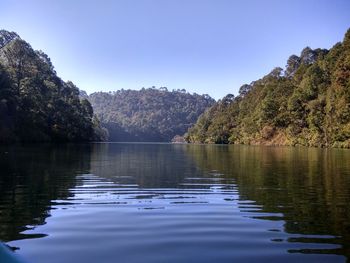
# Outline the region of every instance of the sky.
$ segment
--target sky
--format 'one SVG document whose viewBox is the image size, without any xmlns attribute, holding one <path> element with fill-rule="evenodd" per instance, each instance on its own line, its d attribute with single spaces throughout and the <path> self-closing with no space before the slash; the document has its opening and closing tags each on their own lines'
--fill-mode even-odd
<svg viewBox="0 0 350 263">
<path fill-rule="evenodd" d="M 121 89 L 137 89 L 154 86 L 159 87 L 164 86 L 170 89 L 185 89 L 190 93 L 208 94 L 217 100 L 229 93 L 237 94 L 240 86 L 260 78 L 278 66 L 284 68 L 288 57 L 293 54 L 299 54 L 304 47 L 319 48 L 330 48 L 337 42 L 342 41 L 344 34 L 350 26 L 350 0 L 295 0 L 291 1 L 277 0 L 93 0 L 0 0 L 0 29 L 16 32 L 35 49 L 44 51 L 51 59 L 59 76 L 64 80 L 72 80 L 79 88 L 91 93 L 97 91 L 111 91 Z"/>
</svg>

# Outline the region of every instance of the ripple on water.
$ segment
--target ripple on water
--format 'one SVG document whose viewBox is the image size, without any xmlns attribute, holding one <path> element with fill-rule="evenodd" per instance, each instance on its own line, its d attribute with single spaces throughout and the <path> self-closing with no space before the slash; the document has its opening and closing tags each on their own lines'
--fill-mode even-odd
<svg viewBox="0 0 350 263">
<path fill-rule="evenodd" d="M 83 248 L 85 255 L 81 258 L 86 262 L 96 262 L 96 244 L 104 244 L 102 248 L 98 246 L 99 255 L 103 254 L 108 261 L 117 256 L 123 262 L 141 262 L 140 257 L 136 257 L 135 253 L 141 254 L 143 259 L 158 263 L 166 259 L 167 262 L 185 262 L 190 257 L 196 257 L 198 262 L 227 261 L 242 259 L 256 261 L 283 258 L 288 251 L 296 261 L 301 253 L 317 254 L 321 253 L 332 254 L 340 247 L 334 244 L 335 236 L 297 236 L 283 232 L 283 214 L 264 212 L 261 205 L 249 200 L 240 200 L 236 184 L 231 179 L 229 183 L 218 183 L 224 178 L 199 178 L 191 177 L 185 178 L 185 183 L 180 183 L 177 188 L 154 188 L 144 189 L 135 184 L 124 184 L 107 180 L 91 174 L 84 174 L 77 177 L 78 186 L 69 190 L 73 195 L 63 200 L 55 200 L 50 203 L 53 209 L 47 224 L 37 228 L 28 228 L 22 235 L 32 235 L 39 232 L 51 234 L 45 238 L 37 240 L 36 245 L 40 245 L 43 252 L 40 255 L 41 260 L 45 259 L 51 262 L 74 262 L 74 257 L 52 259 L 47 252 L 57 243 L 62 253 L 76 253 Z M 30 247 L 35 245 L 27 240 L 12 243 L 24 248 L 31 258 L 36 259 L 38 254 L 30 252 Z M 310 261 L 318 259 L 311 256 Z M 261 256 L 254 256 L 254 252 Z"/>
</svg>

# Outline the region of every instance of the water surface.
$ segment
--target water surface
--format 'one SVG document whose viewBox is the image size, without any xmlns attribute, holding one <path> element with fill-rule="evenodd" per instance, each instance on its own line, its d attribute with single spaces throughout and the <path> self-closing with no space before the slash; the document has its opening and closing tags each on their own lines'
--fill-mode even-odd
<svg viewBox="0 0 350 263">
<path fill-rule="evenodd" d="M 328 150 L 309 148 L 158 144 L 107 144 L 18 146 L 0 148 L 0 237 L 20 255 L 32 262 L 40 263 L 115 262 L 266 262 L 272 261 L 297 262 L 345 262 L 350 256 L 350 151 L 337 149 Z"/>
</svg>

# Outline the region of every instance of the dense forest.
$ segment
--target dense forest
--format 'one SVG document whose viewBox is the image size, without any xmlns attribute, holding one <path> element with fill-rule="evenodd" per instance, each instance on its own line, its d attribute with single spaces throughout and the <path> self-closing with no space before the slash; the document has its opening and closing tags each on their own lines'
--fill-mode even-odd
<svg viewBox="0 0 350 263">
<path fill-rule="evenodd" d="M 182 135 L 195 123 L 198 118 L 206 109 L 214 104 L 216 101 L 207 95 L 189 94 L 184 89 L 178 90 L 168 91 L 166 87 L 157 88 L 153 87 L 151 88 L 136 90 L 121 90 L 109 93 L 103 92 L 93 93 L 88 97 L 98 117 L 101 121 L 102 126 L 109 130 L 109 141 L 147 141 L 170 142 L 175 135 Z"/>
<path fill-rule="evenodd" d="M 79 98 L 79 89 L 71 82 L 64 82 L 58 77 L 48 56 L 41 51 L 36 51 L 26 42 L 19 37 L 16 33 L 0 30 L 0 142 L 14 142 L 19 141 L 23 142 L 42 141 L 87 141 L 103 139 L 104 131 L 99 127 L 99 123 L 93 114 L 93 109 L 88 100 Z"/>
<path fill-rule="evenodd" d="M 313 50 L 308 47 L 303 50 L 300 56 L 293 55 L 289 57 L 285 70 L 281 68 L 276 68 L 263 78 L 241 87 L 238 96 L 228 95 L 222 99 L 201 115 L 197 122 L 188 132 L 185 137 L 188 142 L 211 143 L 229 143 L 281 145 L 296 145 L 350 148 L 350 30 L 348 30 L 342 43 L 338 43 L 329 50 L 323 49 L 317 49 Z"/>
<path fill-rule="evenodd" d="M 334 147 L 350 147 L 350 29 L 346 34 L 343 41 L 333 46 L 330 50 L 305 48 L 299 56 L 294 55 L 290 56 L 284 69 L 278 67 L 262 78 L 241 87 L 237 96 L 229 94 L 217 102 L 207 95 L 190 94 L 183 90 L 169 91 L 164 87 L 158 89 L 154 87 L 140 90 L 121 90 L 114 92 L 97 92 L 89 95 L 79 90 L 71 81 L 65 82 L 58 77 L 48 56 L 41 51 L 36 51 L 15 33 L 0 29 L 0 142 L 33 141 L 50 141 L 54 142 L 106 140 L 109 135 L 109 141 L 169 141 L 176 136 L 177 140 L 185 133 L 185 138 L 188 142 L 209 143 L 232 143 L 278 145 L 296 145 Z"/>
</svg>

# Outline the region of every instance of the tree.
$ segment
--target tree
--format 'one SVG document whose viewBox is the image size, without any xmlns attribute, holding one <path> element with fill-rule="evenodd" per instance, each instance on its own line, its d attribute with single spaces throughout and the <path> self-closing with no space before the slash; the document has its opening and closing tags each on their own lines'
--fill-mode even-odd
<svg viewBox="0 0 350 263">
<path fill-rule="evenodd" d="M 93 112 L 91 105 L 86 99 L 80 100 L 80 90 L 71 82 L 65 83 L 58 77 L 48 56 L 41 51 L 34 51 L 29 44 L 24 41 L 16 34 L 1 30 L 0 35 L 0 115 L 1 119 L 0 126 L 0 141 L 4 142 L 13 141 L 81 141 L 98 140 L 94 133 Z"/>
<path fill-rule="evenodd" d="M 275 143 L 291 145 L 299 144 L 309 146 L 330 146 L 350 148 L 350 30 L 348 30 L 342 43 L 336 44 L 331 50 L 304 48 L 299 56 L 293 55 L 288 59 L 284 75 L 282 68 L 276 68 L 262 78 L 247 85 L 243 85 L 239 91 L 239 96 L 231 101 L 231 95 L 226 96 L 215 104 L 199 118 L 196 124 L 188 130 L 187 140 L 191 142 L 200 139 L 201 142 L 222 143 L 243 143 L 248 144 Z"/>
</svg>

